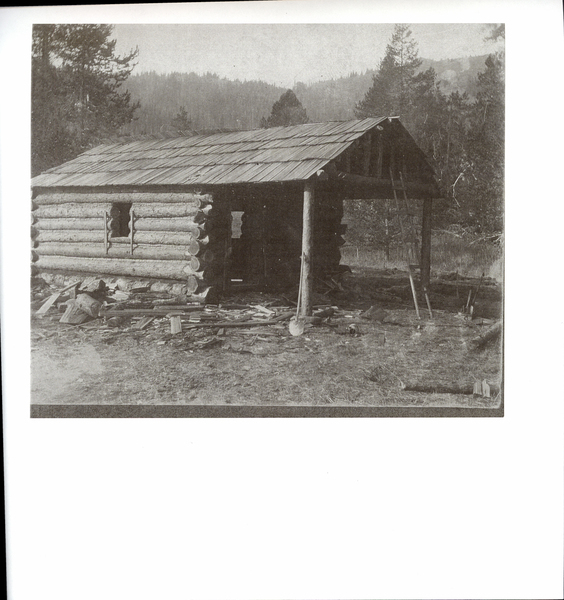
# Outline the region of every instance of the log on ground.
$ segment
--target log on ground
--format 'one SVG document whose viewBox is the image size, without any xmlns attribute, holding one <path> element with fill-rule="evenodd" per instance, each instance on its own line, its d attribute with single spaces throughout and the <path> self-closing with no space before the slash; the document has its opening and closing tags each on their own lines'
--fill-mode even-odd
<svg viewBox="0 0 564 600">
<path fill-rule="evenodd" d="M 472 383 L 459 385 L 455 384 L 423 384 L 414 383 L 410 384 L 406 384 L 403 388 L 404 391 L 420 392 L 425 393 L 450 394 L 473 395 L 474 390 L 474 386 Z M 498 394 L 500 390 L 499 386 L 490 383 L 490 393 L 492 397 Z"/>
<path fill-rule="evenodd" d="M 500 337 L 502 333 L 502 323 L 498 322 L 490 327 L 484 332 L 480 335 L 470 340 L 470 343 L 475 350 L 484 346 L 489 342 Z"/>
</svg>

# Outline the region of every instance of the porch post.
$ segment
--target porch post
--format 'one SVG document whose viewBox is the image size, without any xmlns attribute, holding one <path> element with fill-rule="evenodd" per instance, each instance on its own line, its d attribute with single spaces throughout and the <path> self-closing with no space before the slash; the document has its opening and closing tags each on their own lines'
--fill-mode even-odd
<svg viewBox="0 0 564 600">
<path fill-rule="evenodd" d="M 425 288 L 429 288 L 430 280 L 431 254 L 431 239 L 432 217 L 432 197 L 426 197 L 423 202 L 422 219 L 421 244 L 421 261 L 420 265 L 421 277 L 421 286 Z"/>
<path fill-rule="evenodd" d="M 301 303 L 300 316 L 310 316 L 312 313 L 312 243 L 313 221 L 313 208 L 315 195 L 314 192 L 315 186 L 313 180 L 306 180 L 304 187 L 303 218 L 302 247 L 302 264 L 300 285 L 301 287 Z"/>
</svg>

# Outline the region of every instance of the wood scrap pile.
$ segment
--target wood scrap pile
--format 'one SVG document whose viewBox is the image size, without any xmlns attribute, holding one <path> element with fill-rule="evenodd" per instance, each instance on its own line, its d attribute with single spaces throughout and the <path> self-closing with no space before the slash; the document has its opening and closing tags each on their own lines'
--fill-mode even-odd
<svg viewBox="0 0 564 600">
<path fill-rule="evenodd" d="M 97 327 L 128 328 L 139 331 L 166 326 L 172 336 L 195 329 L 214 328 L 215 332 L 236 328 L 244 335 L 257 328 L 277 326 L 284 329 L 295 312 L 292 301 L 284 297 L 269 296 L 258 293 L 256 297 L 215 305 L 203 305 L 198 302 L 190 302 L 186 296 L 169 292 L 150 291 L 147 286 L 137 288 L 131 287 L 126 292 L 114 284 L 108 284 L 100 279 L 90 277 L 82 281 L 77 281 L 57 291 L 42 289 L 40 302 L 36 299 L 32 306 L 36 318 L 48 317 L 63 324 L 78 325 L 86 329 L 92 329 Z M 344 311 L 327 305 L 316 305 L 313 316 L 307 318 L 308 326 L 328 324 L 333 316 L 353 317 Z"/>
</svg>

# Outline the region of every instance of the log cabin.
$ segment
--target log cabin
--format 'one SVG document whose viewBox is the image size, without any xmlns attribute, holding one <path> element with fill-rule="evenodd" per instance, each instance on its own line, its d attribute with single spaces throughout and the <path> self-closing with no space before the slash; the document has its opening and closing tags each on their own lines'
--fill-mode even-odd
<svg viewBox="0 0 564 600">
<path fill-rule="evenodd" d="M 32 179 L 32 273 L 60 273 L 142 278 L 182 282 L 188 294 L 204 300 L 226 291 L 234 280 L 264 288 L 302 282 L 304 314 L 311 310 L 311 278 L 338 272 L 344 227 L 341 223 L 344 199 L 397 198 L 398 183 L 408 206 L 418 209 L 421 222 L 419 264 L 422 284 L 428 284 L 430 272 L 431 220 L 432 200 L 440 195 L 432 169 L 421 150 L 397 118 L 381 117 L 343 122 L 308 123 L 302 125 L 103 144 Z"/>
</svg>

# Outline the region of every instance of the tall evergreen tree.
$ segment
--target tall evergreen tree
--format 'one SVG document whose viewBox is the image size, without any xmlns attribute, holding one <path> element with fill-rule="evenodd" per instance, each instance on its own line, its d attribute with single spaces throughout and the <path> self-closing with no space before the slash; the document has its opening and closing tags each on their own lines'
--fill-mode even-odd
<svg viewBox="0 0 564 600">
<path fill-rule="evenodd" d="M 490 55 L 486 61 L 486 70 L 478 76 L 478 92 L 477 99 L 472 111 L 472 119 L 469 135 L 469 141 L 471 156 L 471 164 L 470 173 L 473 183 L 471 191 L 473 199 L 470 216 L 475 220 L 481 229 L 489 232 L 502 230 L 503 222 L 504 174 L 505 118 L 504 64 L 502 56 Z"/>
<path fill-rule="evenodd" d="M 355 113 L 358 118 L 363 118 L 371 116 L 400 116 L 404 121 L 406 116 L 410 115 L 413 107 L 416 82 L 414 78 L 418 69 L 421 65 L 415 40 L 411 37 L 412 33 L 407 25 L 397 24 L 390 42 L 387 46 L 385 56 L 381 61 L 378 70 L 373 77 L 373 83 L 363 99 L 356 105 Z"/>
<path fill-rule="evenodd" d="M 116 56 L 115 51 L 116 41 L 110 39 L 113 27 L 109 25 L 41 25 L 33 27 L 32 79 L 32 175 L 70 159 L 116 131 L 121 126 L 131 121 L 138 104 L 131 104 L 130 94 L 121 87 L 132 71 L 138 51 L 134 50 L 124 56 Z"/>
<path fill-rule="evenodd" d="M 272 127 L 293 125 L 302 124 L 309 122 L 306 111 L 292 90 L 288 90 L 281 95 L 280 99 L 273 104 L 271 115 L 266 119 L 261 119 L 261 127 L 271 128 Z"/>
</svg>

